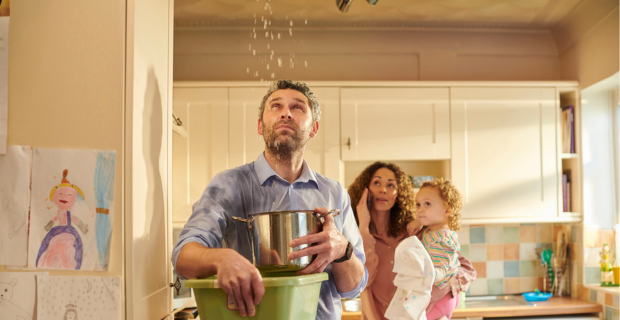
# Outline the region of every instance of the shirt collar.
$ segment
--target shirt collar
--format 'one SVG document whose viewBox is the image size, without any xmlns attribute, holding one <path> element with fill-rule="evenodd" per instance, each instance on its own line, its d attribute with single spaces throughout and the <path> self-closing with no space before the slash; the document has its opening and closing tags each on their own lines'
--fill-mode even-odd
<svg viewBox="0 0 620 320">
<path fill-rule="evenodd" d="M 269 178 L 274 176 L 278 178 L 282 181 L 289 182 L 280 177 L 276 173 L 266 160 L 264 152 L 259 155 L 254 164 L 254 167 L 260 183 L 262 186 Z M 318 190 L 319 186 L 316 175 L 310 168 L 306 161 L 304 159 L 302 166 L 302 172 L 300 176 L 294 183 L 309 183 L 311 180 L 316 186 Z"/>
</svg>

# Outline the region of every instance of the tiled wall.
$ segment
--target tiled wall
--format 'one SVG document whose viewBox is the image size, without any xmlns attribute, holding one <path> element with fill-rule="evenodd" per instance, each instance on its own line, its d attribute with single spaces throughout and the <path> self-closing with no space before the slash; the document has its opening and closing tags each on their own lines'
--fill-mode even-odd
<svg viewBox="0 0 620 320">
<path fill-rule="evenodd" d="M 534 250 L 538 247 L 552 248 L 555 237 L 561 228 L 572 242 L 576 240 L 571 235 L 571 226 L 567 225 L 541 224 L 521 224 L 517 225 L 479 225 L 463 226 L 458 233 L 461 246 L 461 254 L 469 258 L 477 272 L 477 278 L 470 287 L 467 295 L 482 295 L 513 294 L 533 291 L 537 288 L 544 290 L 543 276 L 546 272 L 536 254 Z"/>
<path fill-rule="evenodd" d="M 579 289 L 578 298 L 582 300 L 594 302 L 603 305 L 603 320 L 616 320 L 620 319 L 620 314 L 619 309 L 620 297 L 617 292 L 614 294 L 596 290 L 586 288 L 581 286 Z"/>
<path fill-rule="evenodd" d="M 606 243 L 612 246 L 612 251 L 615 244 L 615 231 L 608 229 L 585 227 L 584 229 L 585 233 L 584 252 L 583 251 L 585 264 L 584 279 L 583 283 L 588 284 L 600 284 L 601 280 L 600 267 L 600 253 L 602 250 L 602 245 Z"/>
<path fill-rule="evenodd" d="M 600 272 L 600 253 L 604 243 L 615 245 L 615 231 L 608 229 L 585 227 L 579 227 L 578 231 L 583 231 L 583 247 L 576 246 L 576 254 L 580 259 L 575 262 L 576 277 L 575 286 L 576 297 L 582 300 L 591 301 L 603 305 L 603 319 L 608 320 L 615 320 L 620 319 L 620 295 L 617 290 L 603 290 L 599 287 L 601 279 Z"/>
</svg>

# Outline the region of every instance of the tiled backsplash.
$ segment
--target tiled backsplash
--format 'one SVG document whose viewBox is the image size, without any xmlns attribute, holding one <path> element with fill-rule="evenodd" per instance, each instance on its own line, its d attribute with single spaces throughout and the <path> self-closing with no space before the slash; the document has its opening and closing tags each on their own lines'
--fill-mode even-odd
<svg viewBox="0 0 620 320">
<path fill-rule="evenodd" d="M 571 232 L 569 227 L 550 224 L 521 224 L 519 225 L 493 225 L 481 226 L 477 225 L 465 226 L 458 232 L 461 246 L 461 253 L 472 261 L 473 265 L 477 272 L 477 278 L 470 287 L 467 295 L 479 295 L 512 294 L 533 291 L 537 288 L 543 289 L 543 275 L 545 271 L 535 253 L 537 247 L 551 248 L 554 240 L 554 236 L 561 227 L 565 233 Z"/>
</svg>

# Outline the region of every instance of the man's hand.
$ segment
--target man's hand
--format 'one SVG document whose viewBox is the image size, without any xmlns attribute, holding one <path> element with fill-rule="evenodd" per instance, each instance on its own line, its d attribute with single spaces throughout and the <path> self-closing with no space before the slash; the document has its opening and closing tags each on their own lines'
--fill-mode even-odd
<svg viewBox="0 0 620 320">
<path fill-rule="evenodd" d="M 420 221 L 420 220 L 419 221 L 418 219 L 410 221 L 407 225 L 408 236 L 412 236 L 416 234 L 421 230 L 423 226 Z"/>
<path fill-rule="evenodd" d="M 290 253 L 288 257 L 289 260 L 296 259 L 305 256 L 317 255 L 313 262 L 305 268 L 297 272 L 298 275 L 303 275 L 323 272 L 327 265 L 333 261 L 340 258 L 345 254 L 348 243 L 347 239 L 338 231 L 335 225 L 334 218 L 330 215 L 324 215 L 323 231 L 319 233 L 309 235 L 295 239 L 290 242 L 290 247 L 296 247 L 305 244 L 313 245 L 297 251 Z M 323 214 L 327 212 L 328 208 L 314 208 L 318 213 Z"/>
<path fill-rule="evenodd" d="M 221 259 L 217 266 L 217 278 L 219 286 L 230 296 L 234 297 L 235 305 L 239 308 L 239 312 L 242 317 L 255 315 L 255 305 L 259 304 L 263 296 L 265 291 L 261 276 L 259 272 L 249 261 L 234 250 L 226 250 L 224 255 Z"/>
</svg>

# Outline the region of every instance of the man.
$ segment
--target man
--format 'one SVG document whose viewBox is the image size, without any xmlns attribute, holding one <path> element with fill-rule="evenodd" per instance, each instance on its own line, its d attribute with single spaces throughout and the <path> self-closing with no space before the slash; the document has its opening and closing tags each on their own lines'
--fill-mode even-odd
<svg viewBox="0 0 620 320">
<path fill-rule="evenodd" d="M 329 280 L 322 282 L 316 319 L 341 319 L 340 297 L 354 298 L 364 289 L 368 276 L 361 237 L 355 222 L 347 192 L 340 184 L 312 171 L 303 158 L 307 142 L 317 134 L 319 128 L 320 108 L 315 96 L 305 84 L 282 79 L 268 90 L 259 108 L 258 134 L 263 136 L 266 144 L 265 151 L 254 162 L 221 173 L 214 177 L 198 202 L 193 206 L 193 213 L 181 234 L 179 241 L 173 250 L 172 261 L 177 273 L 187 278 L 205 277 L 217 274 L 219 284 L 235 302 L 241 316 L 255 315 L 255 306 L 261 301 L 264 291 L 260 273 L 252 264 L 252 251 L 246 224 L 232 219 L 233 215 L 246 219 L 253 213 L 283 210 L 307 210 L 311 208 L 323 213 L 330 209 L 341 209 L 342 213 L 336 217 L 326 216 L 322 232 L 291 240 L 290 247 L 296 247 L 306 243 L 313 245 L 289 254 L 289 260 L 317 254 L 312 263 L 297 273 L 301 275 L 323 272 L 329 273 Z"/>
</svg>

